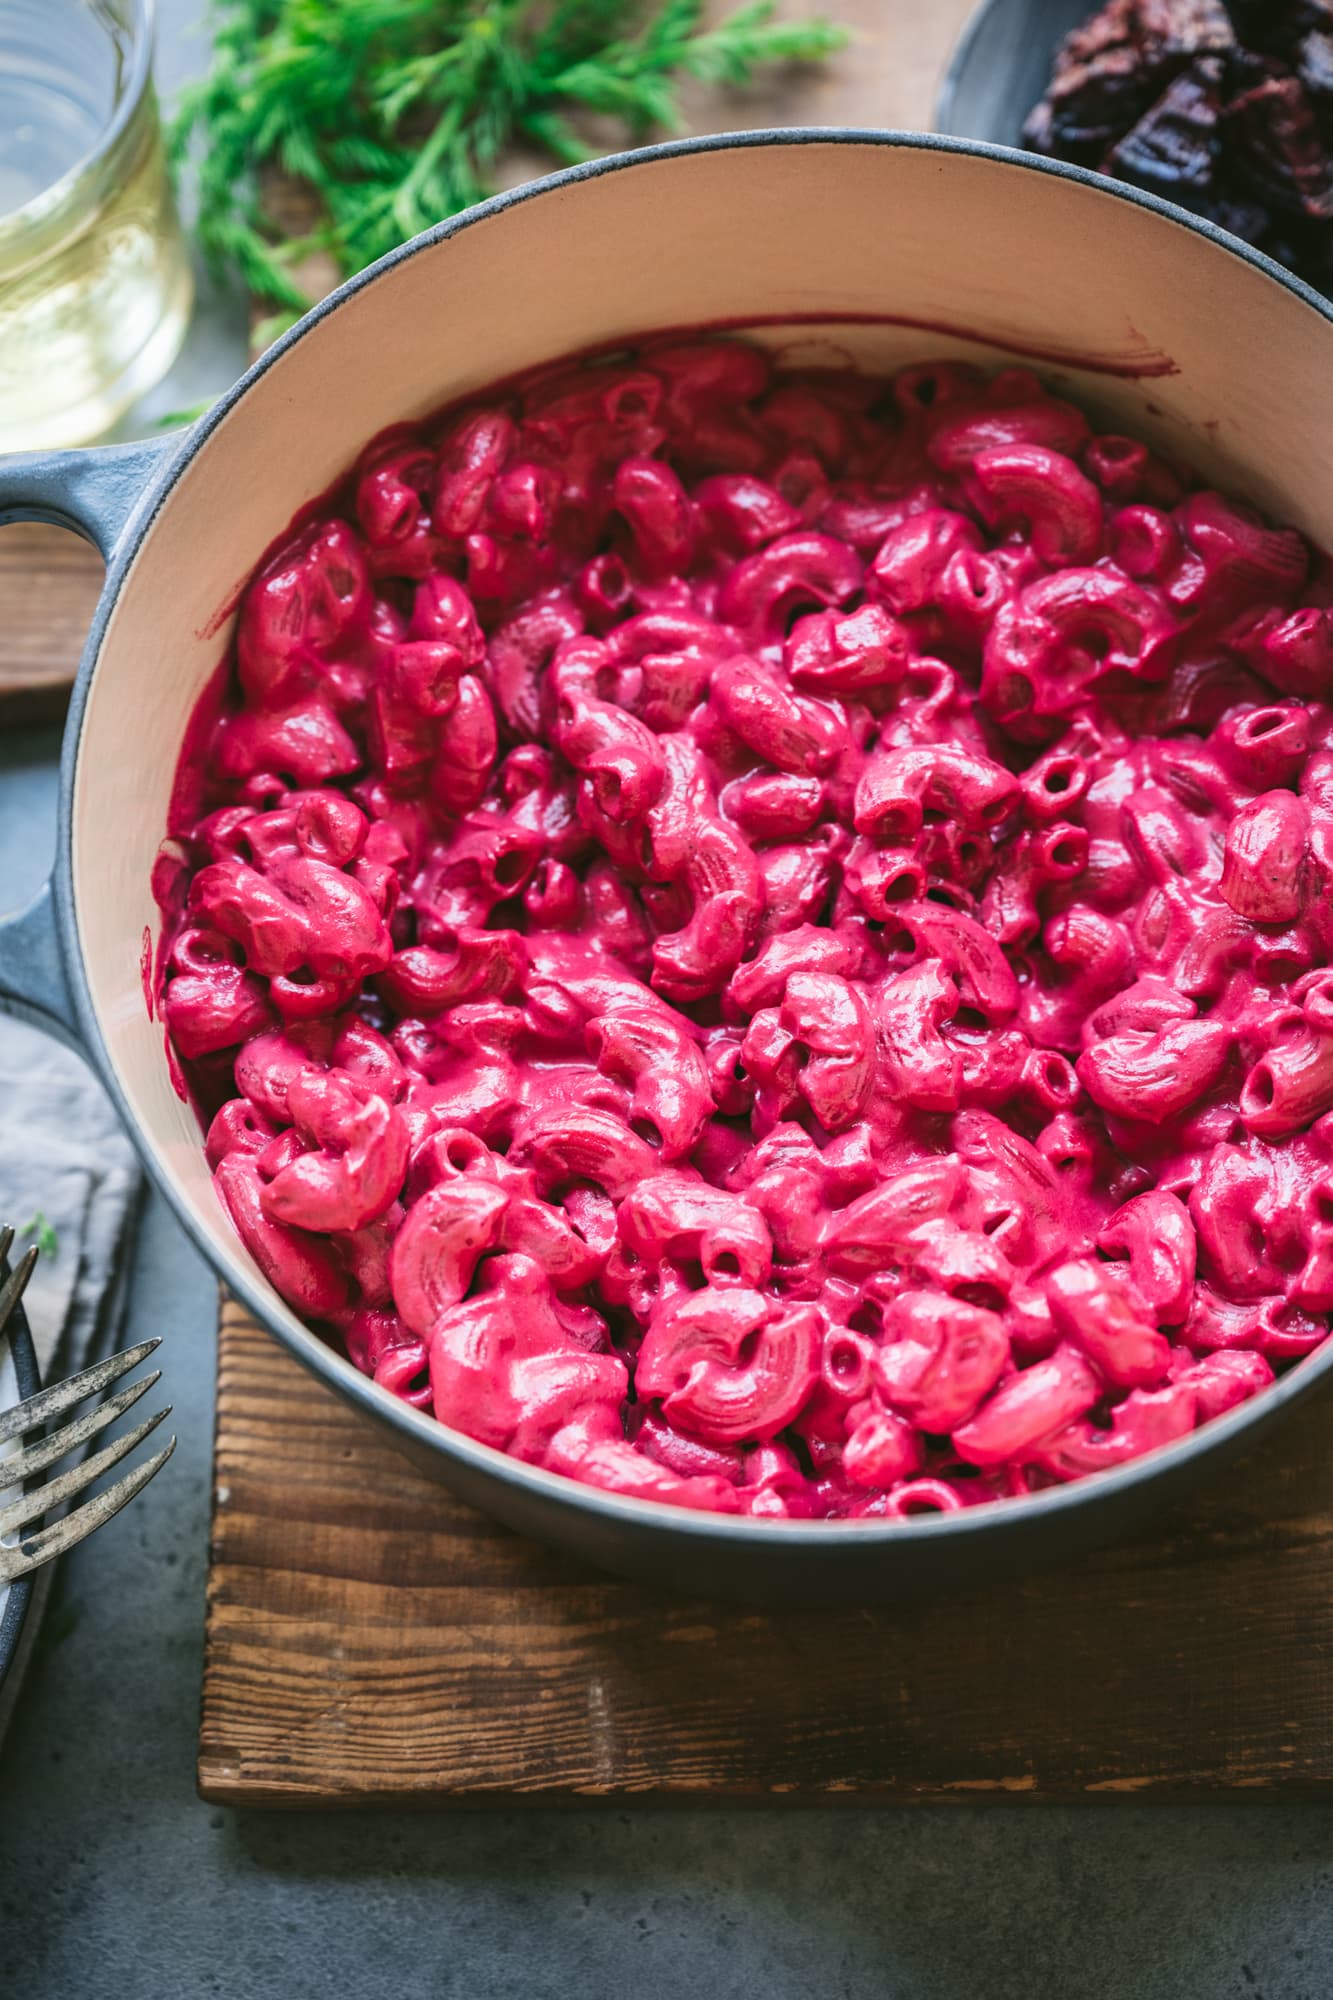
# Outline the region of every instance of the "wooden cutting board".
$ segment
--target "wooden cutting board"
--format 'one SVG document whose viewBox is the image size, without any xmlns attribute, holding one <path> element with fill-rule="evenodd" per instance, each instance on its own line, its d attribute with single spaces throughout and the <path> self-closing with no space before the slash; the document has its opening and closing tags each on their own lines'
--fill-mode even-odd
<svg viewBox="0 0 1333 2000">
<path fill-rule="evenodd" d="M 0 531 L 0 725 L 53 721 L 63 716 L 102 582 L 103 564 L 97 551 L 71 532 L 41 523 L 18 523 Z"/>
<path fill-rule="evenodd" d="M 199 1762 L 199 1789 L 208 1800 L 244 1806 L 770 1801 L 816 1803 L 1328 1795 L 1333 1785 L 1333 1399 L 1326 1395 L 1298 1412 L 1248 1461 L 1221 1474 L 1147 1537 L 1002 1590 L 916 1606 L 778 1615 L 673 1599 L 601 1575 L 522 1540 L 468 1510 L 400 1457 L 378 1431 L 308 1376 L 233 1304 L 222 1311 L 213 1527 Z"/>
</svg>

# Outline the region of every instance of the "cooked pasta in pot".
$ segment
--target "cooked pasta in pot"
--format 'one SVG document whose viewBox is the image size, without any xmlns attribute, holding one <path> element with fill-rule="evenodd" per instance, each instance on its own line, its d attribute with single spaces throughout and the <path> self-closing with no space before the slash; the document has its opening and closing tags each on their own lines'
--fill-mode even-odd
<svg viewBox="0 0 1333 2000">
<path fill-rule="evenodd" d="M 543 372 L 431 423 L 383 436 L 249 583 L 228 668 L 187 754 L 164 864 L 160 1013 L 200 1108 L 219 1195 L 255 1260 L 286 1299 L 388 1389 L 486 1444 L 599 1487 L 698 1508 L 791 1519 L 949 1511 L 1119 1465 L 1245 1400 L 1326 1337 L 1333 1293 L 1333 630 L 1329 565 L 1298 536 L 1187 480 L 1132 438 L 1103 435 L 1027 370 L 924 364 L 885 382 L 840 371 L 780 373 L 757 347 L 704 338 Z"/>
</svg>

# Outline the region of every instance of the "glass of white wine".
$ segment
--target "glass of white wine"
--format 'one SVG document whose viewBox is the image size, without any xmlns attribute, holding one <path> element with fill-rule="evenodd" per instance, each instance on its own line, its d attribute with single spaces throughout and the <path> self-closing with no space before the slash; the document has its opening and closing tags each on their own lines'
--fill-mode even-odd
<svg viewBox="0 0 1333 2000">
<path fill-rule="evenodd" d="M 53 448 L 97 439 L 171 366 L 184 337 L 192 299 L 191 273 L 170 186 L 152 80 L 153 0 L 0 0 L 0 451 Z"/>
</svg>

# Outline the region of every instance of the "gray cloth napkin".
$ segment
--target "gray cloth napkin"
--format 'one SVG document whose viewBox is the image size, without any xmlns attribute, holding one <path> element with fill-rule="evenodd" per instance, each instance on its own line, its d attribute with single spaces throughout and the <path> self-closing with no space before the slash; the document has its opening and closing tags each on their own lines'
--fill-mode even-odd
<svg viewBox="0 0 1333 2000">
<path fill-rule="evenodd" d="M 0 1219 L 21 1230 L 42 1215 L 57 1235 L 57 1249 L 41 1256 L 25 1295 L 25 1306 L 44 1381 L 74 1372 L 99 1346 L 99 1337 L 111 1332 L 110 1307 L 140 1180 L 135 1157 L 102 1090 L 78 1055 L 26 1024 L 0 1015 Z"/>
<path fill-rule="evenodd" d="M 21 1231 L 41 1216 L 55 1233 L 57 1247 L 42 1253 L 25 1295 L 25 1305 L 44 1384 L 65 1378 L 116 1344 L 125 1316 L 129 1250 L 141 1183 L 136 1158 L 102 1089 L 78 1055 L 25 1023 L 0 1015 L 0 1219 Z M 51 1565 L 39 1572 L 19 1650 L 0 1695 L 1 1737 L 30 1651 L 53 1573 Z M 31 1232 L 16 1244 L 15 1255 L 33 1240 Z"/>
</svg>

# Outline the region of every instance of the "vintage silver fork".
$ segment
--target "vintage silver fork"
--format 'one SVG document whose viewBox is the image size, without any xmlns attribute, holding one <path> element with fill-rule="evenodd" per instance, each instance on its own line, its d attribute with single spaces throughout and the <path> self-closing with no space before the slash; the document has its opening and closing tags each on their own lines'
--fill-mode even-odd
<svg viewBox="0 0 1333 2000">
<path fill-rule="evenodd" d="M 78 1543 L 110 1519 L 142 1490 L 175 1450 L 175 1436 L 147 1460 L 97 1496 L 43 1527 L 41 1518 L 79 1495 L 131 1452 L 170 1414 L 170 1405 L 45 1484 L 30 1485 L 35 1476 L 81 1446 L 131 1408 L 161 1377 L 157 1369 L 36 1442 L 9 1452 L 6 1447 L 69 1412 L 86 1399 L 98 1397 L 150 1355 L 161 1342 L 154 1337 L 44 1389 L 0 1414 L 0 1492 L 17 1489 L 19 1497 L 0 1507 L 0 1581 L 11 1582 L 28 1574 Z M 22 1311 L 20 1300 L 39 1254 L 34 1246 L 0 1284 L 0 1340 L 11 1318 Z M 0 1273 L 5 1273 L 14 1231 L 0 1228 Z"/>
</svg>

